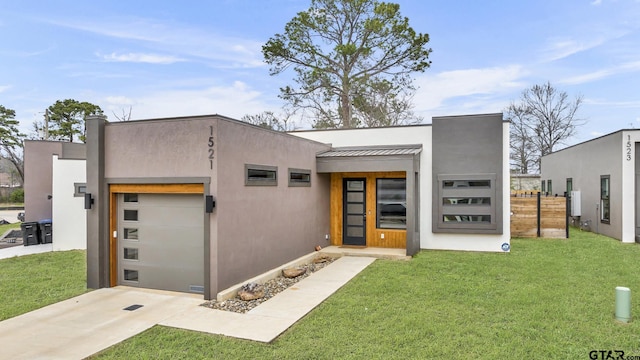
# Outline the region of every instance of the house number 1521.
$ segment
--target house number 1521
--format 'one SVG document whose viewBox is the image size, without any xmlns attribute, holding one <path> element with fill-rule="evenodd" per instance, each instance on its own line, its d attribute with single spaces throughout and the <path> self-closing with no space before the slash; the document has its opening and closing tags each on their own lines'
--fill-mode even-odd
<svg viewBox="0 0 640 360">
<path fill-rule="evenodd" d="M 213 132 L 214 134 L 213 126 L 210 126 L 210 137 L 209 135 L 207 146 L 208 144 L 208 157 L 210 168 L 211 169 L 213 169 L 214 149 L 214 141 Z"/>
</svg>

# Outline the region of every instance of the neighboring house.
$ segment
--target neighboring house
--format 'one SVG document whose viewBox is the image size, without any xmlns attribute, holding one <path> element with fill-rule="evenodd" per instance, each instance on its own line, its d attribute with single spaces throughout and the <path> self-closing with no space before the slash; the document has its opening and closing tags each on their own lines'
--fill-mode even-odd
<svg viewBox="0 0 640 360">
<path fill-rule="evenodd" d="M 205 299 L 215 298 L 219 291 L 313 251 L 316 246 L 339 246 L 404 248 L 407 255 L 414 255 L 421 249 L 437 249 L 483 251 L 508 251 L 510 239 L 509 220 L 508 122 L 502 121 L 502 114 L 436 117 L 432 125 L 284 133 L 276 132 L 217 115 L 108 123 L 103 117 L 87 118 L 86 171 L 86 190 L 82 201 L 86 217 L 87 279 L 90 288 L 124 285 L 175 291 L 202 293 Z M 53 166 L 55 190 L 59 184 L 66 193 L 62 196 L 54 195 L 54 214 L 59 199 L 79 199 L 81 181 L 70 175 L 77 172 L 81 164 L 64 163 Z M 72 232 L 76 224 L 54 220 L 53 228 L 62 227 Z M 68 202 L 75 212 L 81 204 Z"/>
<path fill-rule="evenodd" d="M 511 186 L 511 190 L 518 191 L 534 191 L 541 190 L 541 183 L 539 174 L 511 174 L 511 178 L 510 180 Z"/>
<path fill-rule="evenodd" d="M 54 141 L 25 140 L 24 145 L 24 156 L 25 222 L 52 221 L 52 228 L 53 250 L 86 249 L 86 215 L 82 207 L 82 194 L 77 192 L 82 190 L 85 179 L 85 144 Z"/>
<path fill-rule="evenodd" d="M 621 130 L 567 148 L 542 157 L 541 178 L 546 190 L 556 194 L 573 193 L 571 200 L 573 204 L 571 211 L 574 218 L 579 219 L 582 224 L 587 224 L 591 230 L 620 240 L 626 243 L 631 243 L 640 240 L 640 193 L 637 189 L 640 184 L 640 144 L 640 130 Z"/>
</svg>

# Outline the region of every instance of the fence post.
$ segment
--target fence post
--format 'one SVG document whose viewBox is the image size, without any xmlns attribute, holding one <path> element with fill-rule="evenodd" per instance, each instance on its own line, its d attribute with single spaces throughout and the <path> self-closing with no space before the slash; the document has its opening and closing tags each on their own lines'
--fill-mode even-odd
<svg viewBox="0 0 640 360">
<path fill-rule="evenodd" d="M 565 191 L 565 207 L 566 211 L 565 218 L 566 237 L 568 240 L 569 236 L 569 219 L 571 212 L 570 213 L 571 202 L 571 198 L 569 193 Z"/>
<path fill-rule="evenodd" d="M 541 235 L 541 194 L 539 191 L 537 194 L 537 237 L 539 238 Z"/>
</svg>

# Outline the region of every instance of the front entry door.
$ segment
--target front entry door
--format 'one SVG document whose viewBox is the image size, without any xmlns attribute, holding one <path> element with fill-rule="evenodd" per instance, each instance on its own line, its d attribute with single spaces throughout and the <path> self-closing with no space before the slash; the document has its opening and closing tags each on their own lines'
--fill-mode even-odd
<svg viewBox="0 0 640 360">
<path fill-rule="evenodd" d="M 366 178 L 357 178 L 353 179 L 345 178 L 343 182 L 343 245 L 366 246 Z"/>
</svg>

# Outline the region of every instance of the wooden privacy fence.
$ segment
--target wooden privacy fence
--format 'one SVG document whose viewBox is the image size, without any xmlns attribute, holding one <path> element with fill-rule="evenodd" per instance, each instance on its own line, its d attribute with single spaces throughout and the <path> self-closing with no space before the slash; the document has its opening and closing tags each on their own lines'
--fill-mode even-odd
<svg viewBox="0 0 640 360">
<path fill-rule="evenodd" d="M 511 236 L 516 237 L 568 238 L 567 198 L 563 196 L 554 196 L 543 194 L 539 192 L 530 192 L 528 193 L 513 193 L 511 197 L 511 217 L 510 222 Z"/>
</svg>

